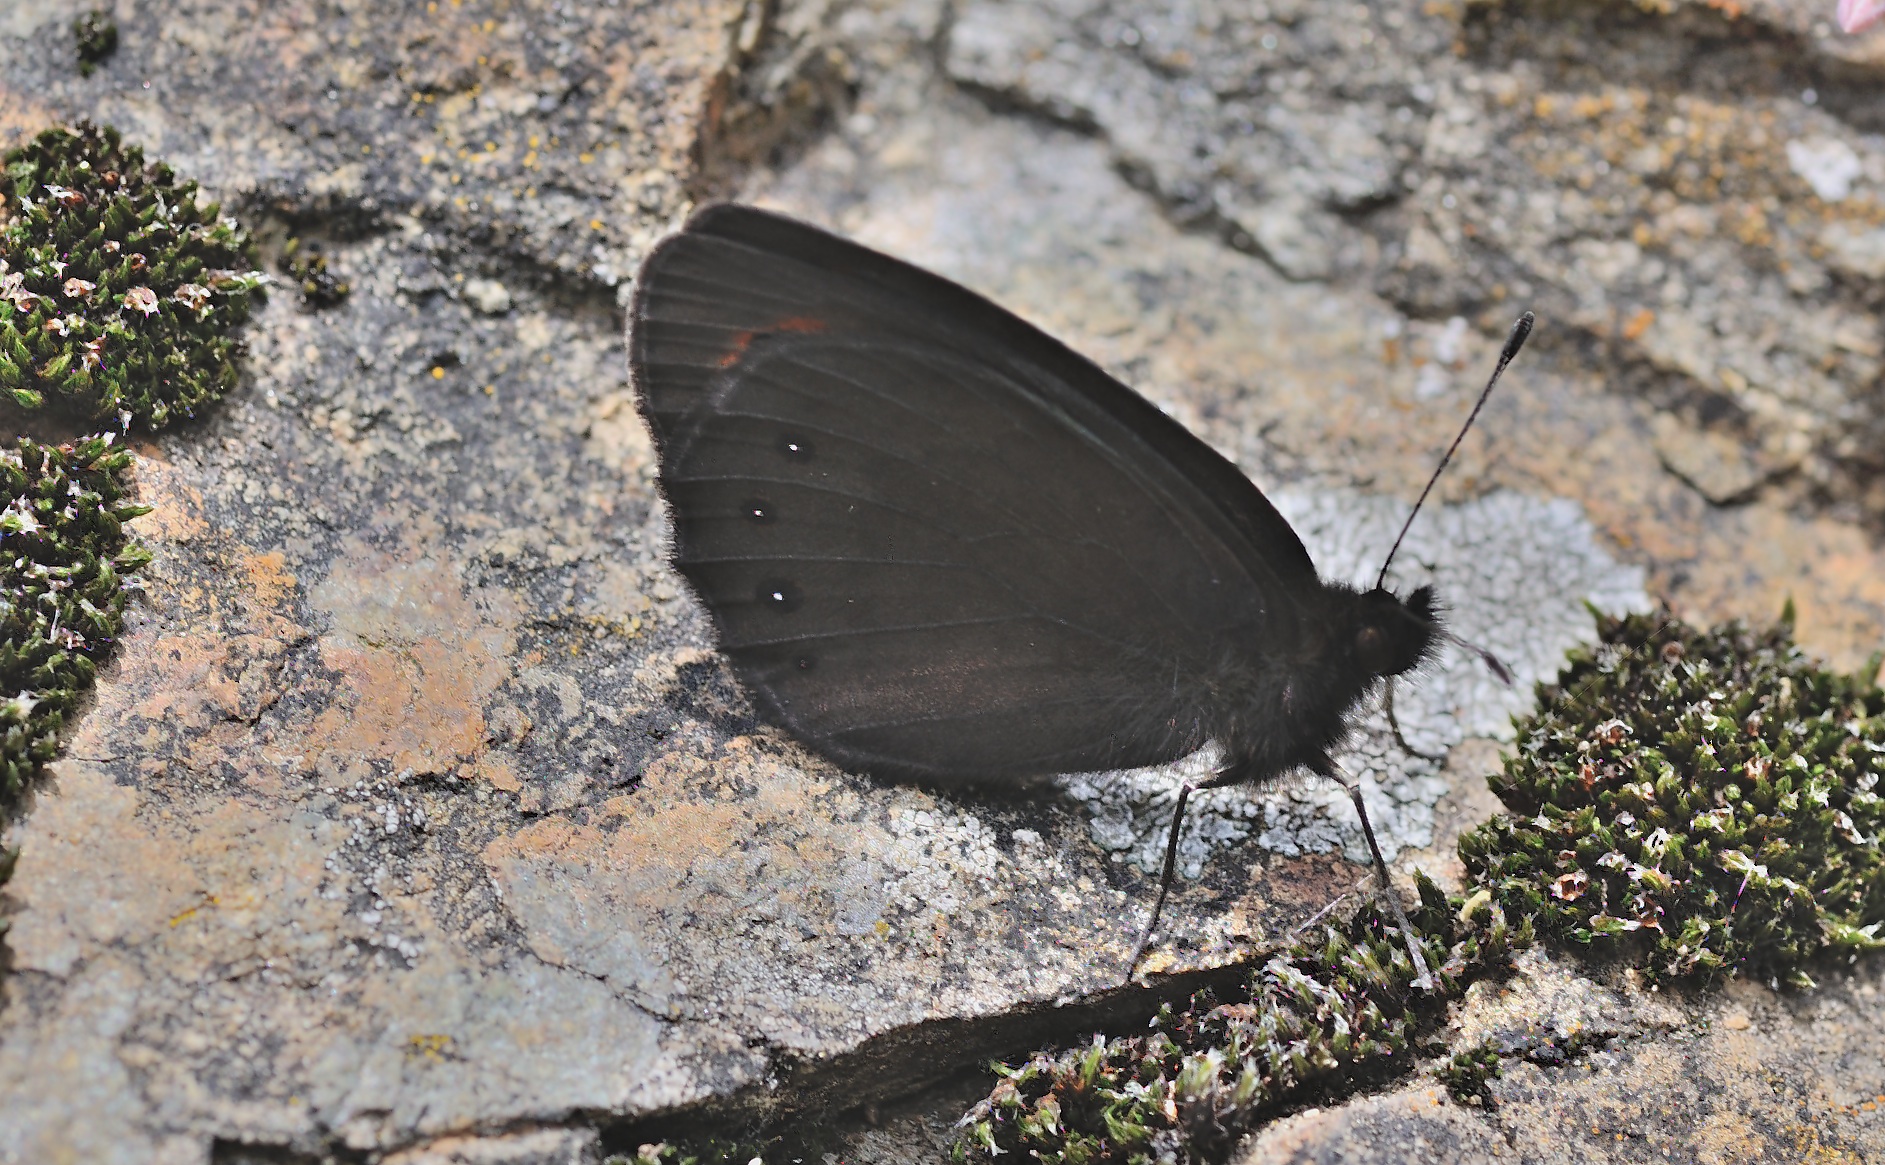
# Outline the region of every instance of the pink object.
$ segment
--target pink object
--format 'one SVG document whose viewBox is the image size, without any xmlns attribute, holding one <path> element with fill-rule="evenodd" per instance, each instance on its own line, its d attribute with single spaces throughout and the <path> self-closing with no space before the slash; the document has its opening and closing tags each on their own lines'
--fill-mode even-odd
<svg viewBox="0 0 1885 1165">
<path fill-rule="evenodd" d="M 1885 0 L 1838 0 L 1837 19 L 1842 29 L 1848 33 L 1857 33 L 1885 17 Z"/>
</svg>

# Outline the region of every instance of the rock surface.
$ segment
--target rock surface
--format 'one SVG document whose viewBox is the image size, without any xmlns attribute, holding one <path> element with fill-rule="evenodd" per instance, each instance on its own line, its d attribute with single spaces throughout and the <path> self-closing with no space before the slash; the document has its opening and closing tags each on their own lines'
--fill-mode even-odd
<svg viewBox="0 0 1885 1165">
<path fill-rule="evenodd" d="M 317 237 L 353 294 L 321 312 L 281 288 L 251 326 L 249 383 L 210 418 L 138 444 L 150 591 L 90 714 L 5 841 L 23 853 L 4 898 L 11 966 L 0 1023 L 0 1161 L 241 1161 L 249 1151 L 432 1162 L 593 1160 L 651 1115 L 863 1103 L 1150 1001 L 1114 987 L 1149 885 L 1078 797 L 997 803 L 880 786 L 831 770 L 758 726 L 711 650 L 708 624 L 664 562 L 650 448 L 625 384 L 618 295 L 642 253 L 702 195 L 739 192 L 967 281 L 1097 358 L 1273 487 L 1335 510 L 1331 559 L 1368 559 L 1376 515 L 1417 492 L 1519 307 L 1538 306 L 1544 327 L 1441 486 L 1447 530 L 1489 497 L 1569 510 L 1586 531 L 1547 554 L 1520 537 L 1431 548 L 1438 573 L 1472 562 L 1509 581 L 1467 600 L 1521 625 L 1529 605 L 1647 588 L 1693 619 L 1770 618 L 1792 594 L 1806 646 L 1851 666 L 1885 630 L 1874 296 L 1884 163 L 1862 100 L 1885 42 L 1821 36 L 1808 5 L 1771 0 L 1734 17 L 1698 3 L 1653 16 L 1631 5 L 1167 6 L 1156 18 L 1099 3 L 614 4 L 120 5 L 121 48 L 87 79 L 77 72 L 64 5 L 28 0 L 0 15 L 0 132 L 19 138 L 61 118 L 111 120 L 280 240 Z M 1459 1038 L 1529 1020 L 1614 1024 L 1620 1044 L 1564 1069 L 1511 1068 L 1484 1114 L 1409 1088 L 1281 1122 L 1251 1147 L 1252 1160 L 1391 1158 L 1409 1135 L 1488 1156 L 1537 1113 L 1540 1153 L 1637 1159 L 1665 1126 L 1628 1098 L 1682 1080 L 1718 1137 L 1674 1146 L 1690 1160 L 1756 1159 L 1766 1144 L 1885 1154 L 1862 1054 L 1882 1015 L 1870 963 L 1802 998 L 1744 984 L 1721 996 L 1647 999 L 1541 959 L 1509 998 L 1463 1009 Z M 1275 816 L 1248 798 L 1194 828 L 1199 880 L 1180 893 L 1163 969 L 1209 966 L 1298 924 L 1360 876 L 1313 792 L 1287 829 L 1203 827 Z M 1453 763 L 1422 771 L 1402 839 L 1446 873 L 1448 834 L 1487 812 L 1490 713 L 1468 668 L 1446 670 L 1429 726 Z M 861 1159 L 918 1160 L 936 1122 L 899 1143 L 860 1133 Z M 1542 670 L 1564 627 L 1535 628 Z M 1589 588 L 1546 576 L 1595 562 Z"/>
</svg>

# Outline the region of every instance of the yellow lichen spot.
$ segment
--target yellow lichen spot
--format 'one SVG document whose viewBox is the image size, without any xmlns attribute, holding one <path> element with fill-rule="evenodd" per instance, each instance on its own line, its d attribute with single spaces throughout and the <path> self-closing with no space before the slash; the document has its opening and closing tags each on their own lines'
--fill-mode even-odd
<svg viewBox="0 0 1885 1165">
<path fill-rule="evenodd" d="M 593 153 L 587 152 L 583 152 L 579 154 L 579 162 L 586 164 L 592 163 L 594 159 Z"/>
<path fill-rule="evenodd" d="M 496 21 L 493 19 L 487 19 L 484 23 L 483 27 L 484 31 L 489 32 L 494 30 L 496 26 Z"/>
<path fill-rule="evenodd" d="M 410 101 L 413 103 L 418 103 L 423 101 L 424 94 L 415 90 L 410 96 Z"/>
<path fill-rule="evenodd" d="M 430 0 L 427 6 L 428 13 L 436 13 L 438 6 L 436 0 Z"/>
<path fill-rule="evenodd" d="M 1656 314 L 1652 309 L 1642 308 L 1635 313 L 1623 324 L 1622 333 L 1625 339 L 1633 341 L 1641 337 L 1655 321 Z"/>
<path fill-rule="evenodd" d="M 597 219 L 592 219 L 589 225 L 592 230 L 598 230 L 602 229 L 603 224 L 601 220 Z"/>
<path fill-rule="evenodd" d="M 431 153 L 426 153 L 421 155 L 420 161 L 422 165 L 429 165 L 434 161 L 435 155 Z"/>
<path fill-rule="evenodd" d="M 483 393 L 488 396 L 493 396 L 495 393 L 495 386 L 487 384 L 482 389 Z"/>
<path fill-rule="evenodd" d="M 448 1034 L 428 1033 L 412 1035 L 408 1040 L 407 1053 L 409 1058 L 419 1058 L 442 1063 L 451 1049 L 454 1042 L 453 1037 Z"/>
<path fill-rule="evenodd" d="M 168 921 L 168 925 L 173 928 L 194 916 L 197 912 L 197 907 L 191 907 L 171 917 Z"/>
<path fill-rule="evenodd" d="M 534 151 L 540 144 L 540 139 L 538 135 L 533 134 L 528 137 L 528 146 Z"/>
<path fill-rule="evenodd" d="M 495 152 L 497 149 L 497 144 L 493 141 L 487 141 L 485 145 L 485 149 L 487 153 Z"/>
<path fill-rule="evenodd" d="M 434 366 L 431 370 L 431 375 L 433 379 L 438 380 L 442 379 L 445 375 L 445 369 L 441 366 Z"/>
<path fill-rule="evenodd" d="M 370 144 L 363 144 L 361 148 L 362 154 L 369 154 L 372 152 L 372 148 Z"/>
<path fill-rule="evenodd" d="M 429 104 L 435 102 L 436 94 L 427 93 L 425 97 L 425 102 Z"/>
<path fill-rule="evenodd" d="M 537 163 L 538 156 L 536 151 L 532 149 L 526 155 L 523 160 L 523 165 L 528 168 L 534 168 Z"/>
<path fill-rule="evenodd" d="M 890 934 L 892 929 L 886 921 L 881 918 L 874 923 L 874 930 L 879 940 L 887 938 Z"/>
</svg>

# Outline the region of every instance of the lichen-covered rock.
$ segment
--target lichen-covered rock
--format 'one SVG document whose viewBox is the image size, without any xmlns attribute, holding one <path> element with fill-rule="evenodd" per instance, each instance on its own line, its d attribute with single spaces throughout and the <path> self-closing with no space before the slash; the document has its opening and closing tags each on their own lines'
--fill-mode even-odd
<svg viewBox="0 0 1885 1165">
<path fill-rule="evenodd" d="M 5 157 L 9 217 L 0 229 L 0 388 L 29 412 L 51 404 L 90 420 L 155 429 L 194 413 L 235 387 L 239 346 L 231 331 L 245 320 L 266 279 L 255 270 L 249 234 L 215 204 L 198 206 L 195 182 L 183 181 L 164 163 L 146 163 L 141 148 L 125 144 L 115 129 L 82 123 L 72 129 L 49 129 Z"/>
</svg>

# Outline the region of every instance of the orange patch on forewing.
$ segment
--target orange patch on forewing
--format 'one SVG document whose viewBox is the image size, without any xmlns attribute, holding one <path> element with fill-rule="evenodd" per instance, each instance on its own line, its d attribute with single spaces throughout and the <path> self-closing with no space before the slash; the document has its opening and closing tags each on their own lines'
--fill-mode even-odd
<svg viewBox="0 0 1885 1165">
<path fill-rule="evenodd" d="M 828 328 L 825 321 L 812 317 L 795 316 L 782 319 L 763 331 L 741 331 L 734 335 L 732 345 L 719 361 L 719 367 L 731 367 L 742 359 L 754 339 L 761 336 L 782 333 L 810 334 L 823 332 Z"/>
<path fill-rule="evenodd" d="M 739 362 L 751 342 L 755 337 L 755 333 L 751 331 L 742 331 L 735 334 L 732 345 L 719 361 L 719 366 L 723 368 L 730 367 Z"/>
</svg>

